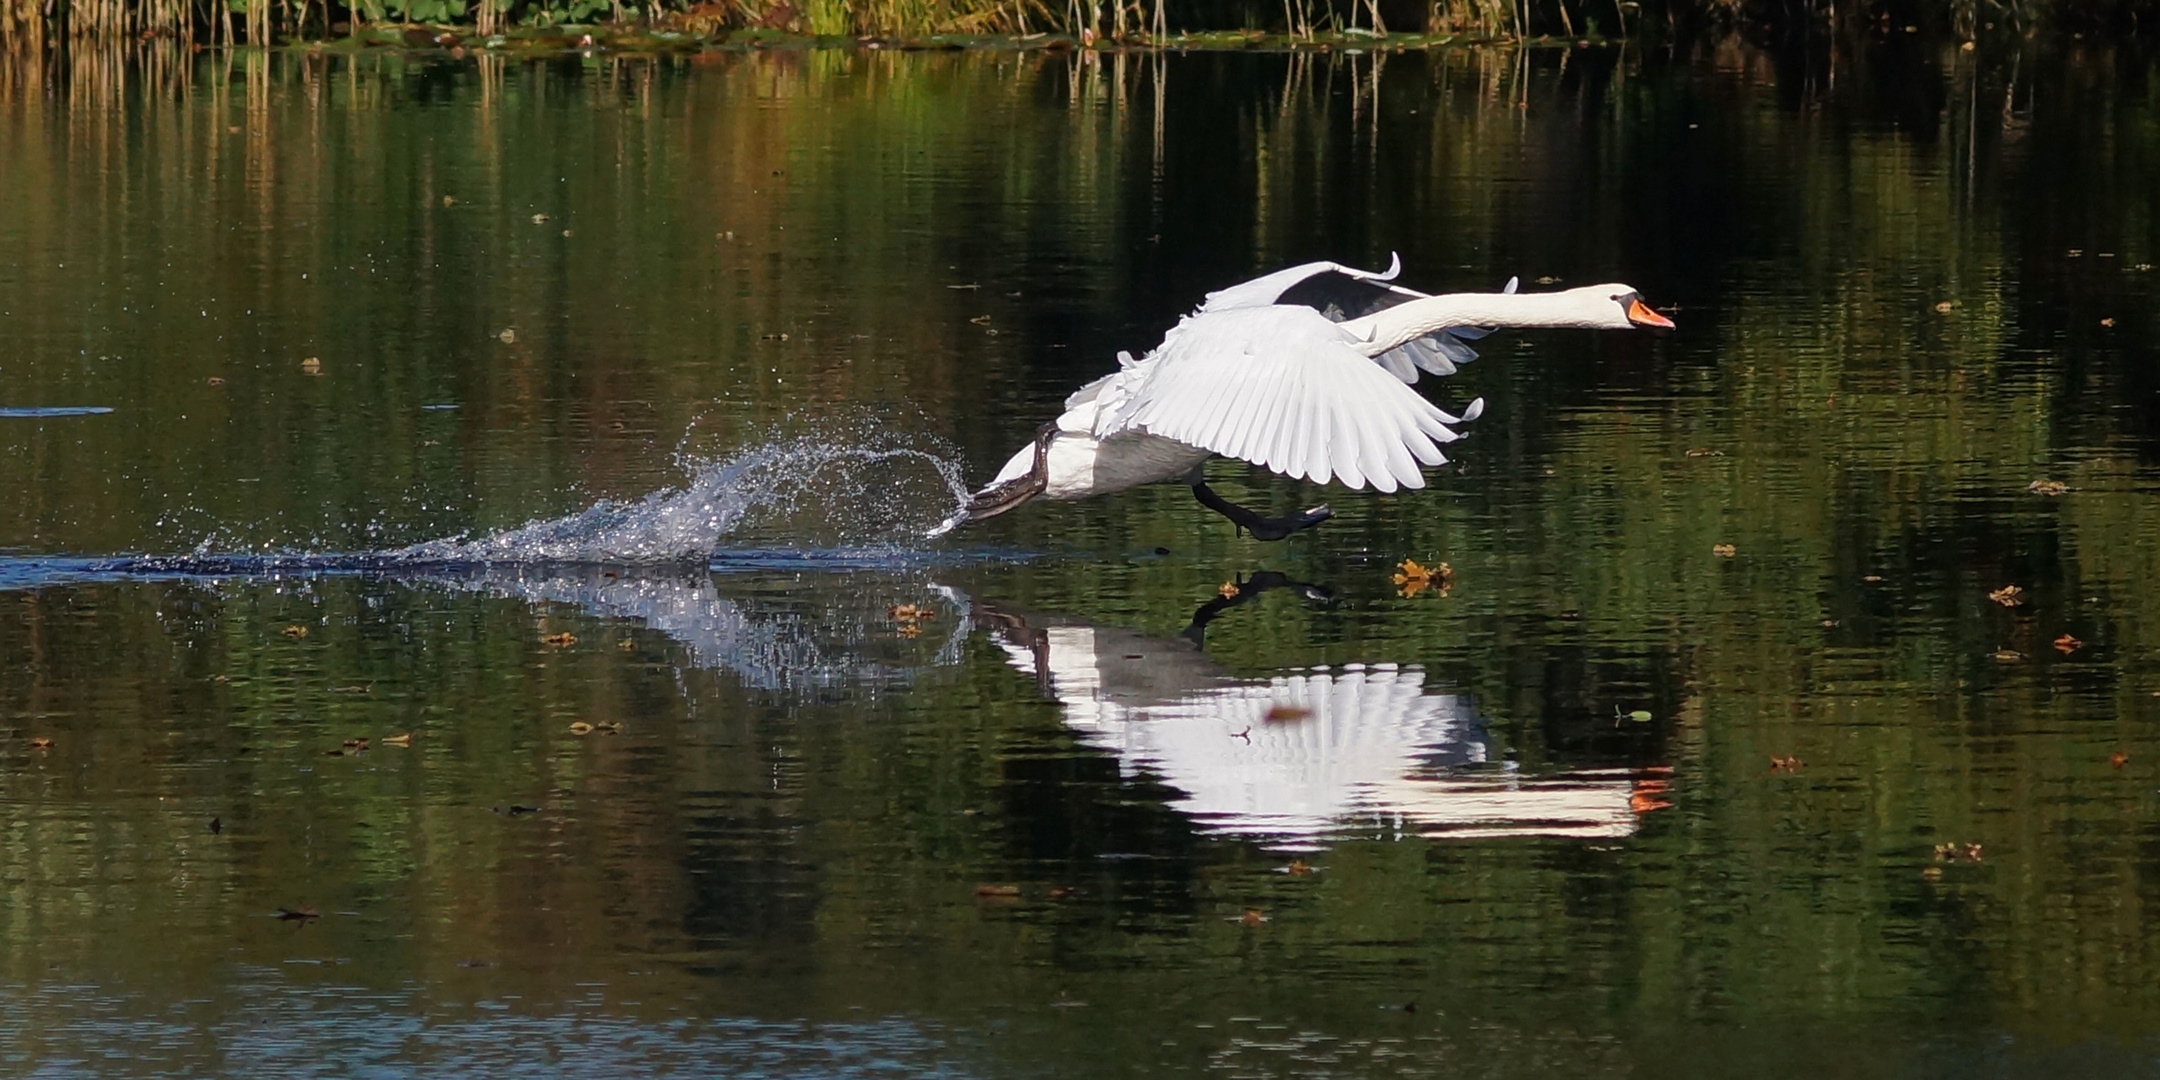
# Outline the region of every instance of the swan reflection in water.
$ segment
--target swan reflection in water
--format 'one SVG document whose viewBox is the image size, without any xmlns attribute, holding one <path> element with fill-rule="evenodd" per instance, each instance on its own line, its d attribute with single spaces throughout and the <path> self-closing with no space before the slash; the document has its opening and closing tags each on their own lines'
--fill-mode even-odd
<svg viewBox="0 0 2160 1080">
<path fill-rule="evenodd" d="M 1469 697 L 1430 690 L 1419 667 L 1376 663 L 1292 670 L 1260 679 L 1233 676 L 1201 650 L 1208 623 L 1272 590 L 1289 590 L 1317 604 L 1332 598 L 1326 589 L 1265 571 L 1240 581 L 1236 594 L 1201 604 L 1184 633 L 1168 640 L 1066 617 L 1022 615 L 913 576 L 869 573 L 805 576 L 620 574 L 597 568 L 494 568 L 443 579 L 455 587 L 581 608 L 596 616 L 638 621 L 678 642 L 692 666 L 730 672 L 751 689 L 796 693 L 846 685 L 905 683 L 926 668 L 958 665 L 971 632 L 987 628 L 1015 668 L 1032 677 L 1086 744 L 1115 755 L 1126 777 L 1149 776 L 1181 793 L 1172 805 L 1211 833 L 1269 839 L 1293 845 L 1360 835 L 1620 837 L 1632 833 L 1641 814 L 1663 806 L 1661 770 L 1597 769 L 1533 776 L 1497 760 Z M 896 626 L 893 609 L 936 596 L 937 615 Z M 936 626 L 937 634 L 903 638 L 900 629 Z"/>
<path fill-rule="evenodd" d="M 1234 678 L 1199 649 L 1209 621 L 1270 590 L 1291 588 L 1311 601 L 1326 602 L 1327 590 L 1266 571 L 1239 582 L 1236 595 L 1204 604 L 1178 641 L 1068 619 L 1023 616 L 976 604 L 976 619 L 993 627 L 1011 663 L 1062 704 L 1065 722 L 1088 743 L 1116 754 L 1126 775 L 1148 774 L 1184 794 L 1173 804 L 1210 832 L 1294 841 L 1381 833 L 1471 838 L 1516 835 L 1615 837 L 1631 834 L 1641 813 L 1662 807 L 1663 780 L 1649 772 L 1616 768 L 1531 777 L 1493 758 L 1484 726 L 1467 696 L 1432 692 L 1417 666 L 1355 664 L 1290 671 L 1264 678 Z"/>
</svg>

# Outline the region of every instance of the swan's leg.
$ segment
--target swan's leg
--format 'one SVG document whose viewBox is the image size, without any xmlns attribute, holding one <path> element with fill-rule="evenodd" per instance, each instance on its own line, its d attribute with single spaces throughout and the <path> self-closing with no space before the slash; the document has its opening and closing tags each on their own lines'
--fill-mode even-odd
<svg viewBox="0 0 2160 1080">
<path fill-rule="evenodd" d="M 1332 510 L 1324 504 L 1299 513 L 1269 518 L 1231 502 L 1212 490 L 1196 468 L 1187 478 L 1198 501 L 1229 519 L 1240 529 L 1250 533 L 1258 540 L 1269 541 L 1283 539 L 1296 532 L 1316 525 L 1332 516 Z"/>
<path fill-rule="evenodd" d="M 973 495 L 961 516 L 961 523 L 980 521 L 1006 512 L 1038 496 L 1046 489 L 1049 477 L 1047 459 L 1049 445 L 1060 434 L 1057 425 L 1053 422 L 1043 426 L 1036 436 L 1032 468 L 1028 473 L 1004 483 L 984 488 Z"/>
</svg>

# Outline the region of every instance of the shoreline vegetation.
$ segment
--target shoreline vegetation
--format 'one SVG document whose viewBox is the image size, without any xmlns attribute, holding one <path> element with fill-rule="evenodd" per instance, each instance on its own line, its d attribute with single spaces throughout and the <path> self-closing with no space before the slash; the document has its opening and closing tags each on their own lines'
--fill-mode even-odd
<svg viewBox="0 0 2160 1080">
<path fill-rule="evenodd" d="M 298 0 L 0 0 L 0 50 L 17 52 L 164 40 L 195 48 L 274 46 L 547 50 L 590 48 L 659 53 L 716 46 L 947 49 L 1413 49 L 1494 42 L 1576 45 L 1642 38 L 1669 40 L 1710 29 L 1789 39 L 1908 33 L 1950 34 L 1965 41 L 1988 36 L 2030 36 L 2043 30 L 2137 34 L 2160 23 L 2160 0 L 1176 0 L 826 0 Z"/>
</svg>

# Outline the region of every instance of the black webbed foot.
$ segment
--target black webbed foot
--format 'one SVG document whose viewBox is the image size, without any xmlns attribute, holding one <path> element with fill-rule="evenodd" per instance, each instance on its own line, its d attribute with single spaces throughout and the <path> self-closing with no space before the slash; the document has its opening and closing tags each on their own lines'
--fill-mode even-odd
<svg viewBox="0 0 2160 1080">
<path fill-rule="evenodd" d="M 1248 509 L 1231 502 L 1212 490 L 1205 482 L 1196 478 L 1191 485 L 1197 501 L 1228 518 L 1240 529 L 1263 541 L 1281 540 L 1299 531 L 1316 525 L 1332 517 L 1332 510 L 1324 504 L 1298 513 L 1276 517 L 1264 517 Z"/>
</svg>

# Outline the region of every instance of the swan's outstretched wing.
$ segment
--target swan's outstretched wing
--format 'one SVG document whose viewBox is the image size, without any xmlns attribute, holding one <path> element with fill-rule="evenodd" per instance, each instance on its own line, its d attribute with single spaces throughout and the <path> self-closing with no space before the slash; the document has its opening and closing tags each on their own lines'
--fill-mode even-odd
<svg viewBox="0 0 2160 1080">
<path fill-rule="evenodd" d="M 1426 294 L 1391 284 L 1400 271 L 1400 257 L 1392 257 L 1390 268 L 1384 272 L 1365 271 L 1330 261 L 1313 262 L 1269 273 L 1259 278 L 1207 294 L 1197 314 L 1289 303 L 1304 304 L 1326 313 L 1333 302 L 1343 314 L 1330 316 L 1333 321 L 1364 315 Z"/>
<path fill-rule="evenodd" d="M 1272 306 L 1192 316 L 1171 331 L 1154 354 L 1106 381 L 1096 392 L 1094 436 L 1101 440 L 1125 432 L 1145 432 L 1257 464 L 1286 475 L 1359 488 L 1369 483 L 1384 492 L 1425 486 L 1420 467 L 1444 463 L 1438 445 L 1459 437 L 1445 425 L 1459 420 L 1432 405 L 1356 349 L 1337 326 L 1303 307 Z"/>
<path fill-rule="evenodd" d="M 1313 262 L 1282 270 L 1208 294 L 1197 315 L 1280 304 L 1311 307 L 1335 323 L 1361 317 L 1429 295 L 1391 283 L 1401 270 L 1400 256 L 1393 256 L 1386 272 L 1366 271 L 1329 261 Z M 1478 354 L 1468 344 L 1491 333 L 1488 328 L 1469 326 L 1446 328 L 1372 358 L 1404 384 L 1416 383 L 1420 370 L 1444 377 L 1456 374 L 1459 365 L 1475 360 Z M 1516 283 L 1512 278 L 1505 291 L 1515 292 Z"/>
</svg>

